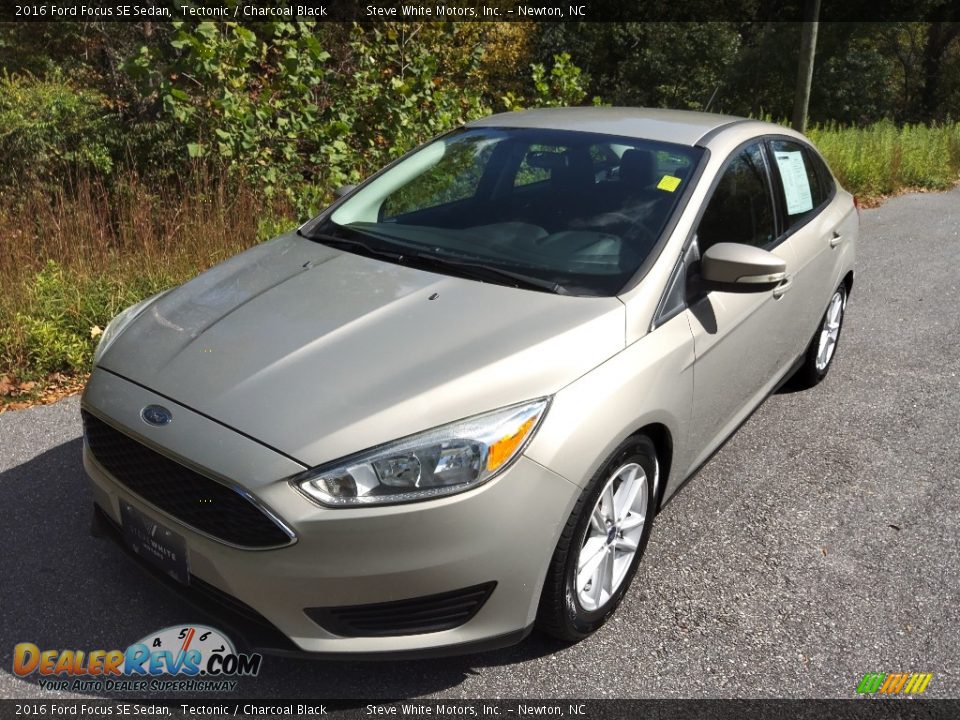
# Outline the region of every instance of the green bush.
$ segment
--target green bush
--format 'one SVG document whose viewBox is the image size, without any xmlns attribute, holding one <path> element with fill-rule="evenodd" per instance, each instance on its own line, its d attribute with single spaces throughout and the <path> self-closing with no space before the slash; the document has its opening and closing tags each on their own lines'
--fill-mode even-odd
<svg viewBox="0 0 960 720">
<path fill-rule="evenodd" d="M 18 76 L 4 75 L 0 80 L 0 158 L 0 192 L 14 188 L 61 185 L 65 177 L 84 172 L 107 174 L 113 166 L 110 142 L 115 136 L 115 129 L 106 98 L 92 89 L 75 87 L 60 77 L 41 79 L 28 75 Z"/>
</svg>

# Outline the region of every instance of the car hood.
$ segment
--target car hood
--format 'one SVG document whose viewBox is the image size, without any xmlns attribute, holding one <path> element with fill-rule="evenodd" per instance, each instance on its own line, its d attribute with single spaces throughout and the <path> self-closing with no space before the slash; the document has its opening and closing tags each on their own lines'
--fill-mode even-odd
<svg viewBox="0 0 960 720">
<path fill-rule="evenodd" d="M 311 466 L 407 435 L 491 409 L 553 393 L 624 348 L 624 306 L 617 298 L 580 298 L 507 287 L 437 274 L 336 250 L 292 234 L 252 248 L 156 299 L 123 329 L 98 361 L 100 366 L 208 416 Z"/>
</svg>

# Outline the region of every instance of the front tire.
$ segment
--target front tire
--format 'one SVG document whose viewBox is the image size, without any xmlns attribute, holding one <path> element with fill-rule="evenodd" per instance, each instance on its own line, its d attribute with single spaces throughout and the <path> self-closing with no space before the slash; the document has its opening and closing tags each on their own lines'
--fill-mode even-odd
<svg viewBox="0 0 960 720">
<path fill-rule="evenodd" d="M 577 641 L 593 633 L 609 618 L 619 605 L 635 573 L 648 541 L 655 511 L 655 493 L 659 480 L 659 467 L 655 446 L 647 436 L 637 436 L 628 439 L 618 447 L 584 489 L 565 527 L 551 562 L 538 610 L 537 627 L 545 633 L 566 641 Z"/>
</svg>

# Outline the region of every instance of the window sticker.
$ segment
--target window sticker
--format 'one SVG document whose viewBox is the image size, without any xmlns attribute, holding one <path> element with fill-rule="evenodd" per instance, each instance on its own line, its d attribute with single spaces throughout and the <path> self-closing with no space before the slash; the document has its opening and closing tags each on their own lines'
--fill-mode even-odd
<svg viewBox="0 0 960 720">
<path fill-rule="evenodd" d="M 813 207 L 812 196 L 801 151 L 775 151 L 775 155 L 781 178 L 785 195 L 788 215 L 794 215 L 810 211 Z"/>
<path fill-rule="evenodd" d="M 681 182 L 681 178 L 669 175 L 664 175 L 659 182 L 656 187 L 661 190 L 665 190 L 669 192 L 674 192 L 679 186 Z"/>
</svg>

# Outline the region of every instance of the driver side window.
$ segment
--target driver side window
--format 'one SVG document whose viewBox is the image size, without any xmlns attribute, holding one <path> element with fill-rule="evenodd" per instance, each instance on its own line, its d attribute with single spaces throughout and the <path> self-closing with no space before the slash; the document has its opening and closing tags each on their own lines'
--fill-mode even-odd
<svg viewBox="0 0 960 720">
<path fill-rule="evenodd" d="M 740 243 L 763 248 L 771 243 L 776 236 L 774 215 L 768 170 L 761 144 L 760 140 L 737 153 L 725 169 L 700 221 L 697 236 L 701 254 L 713 244 L 720 242 Z"/>
</svg>

